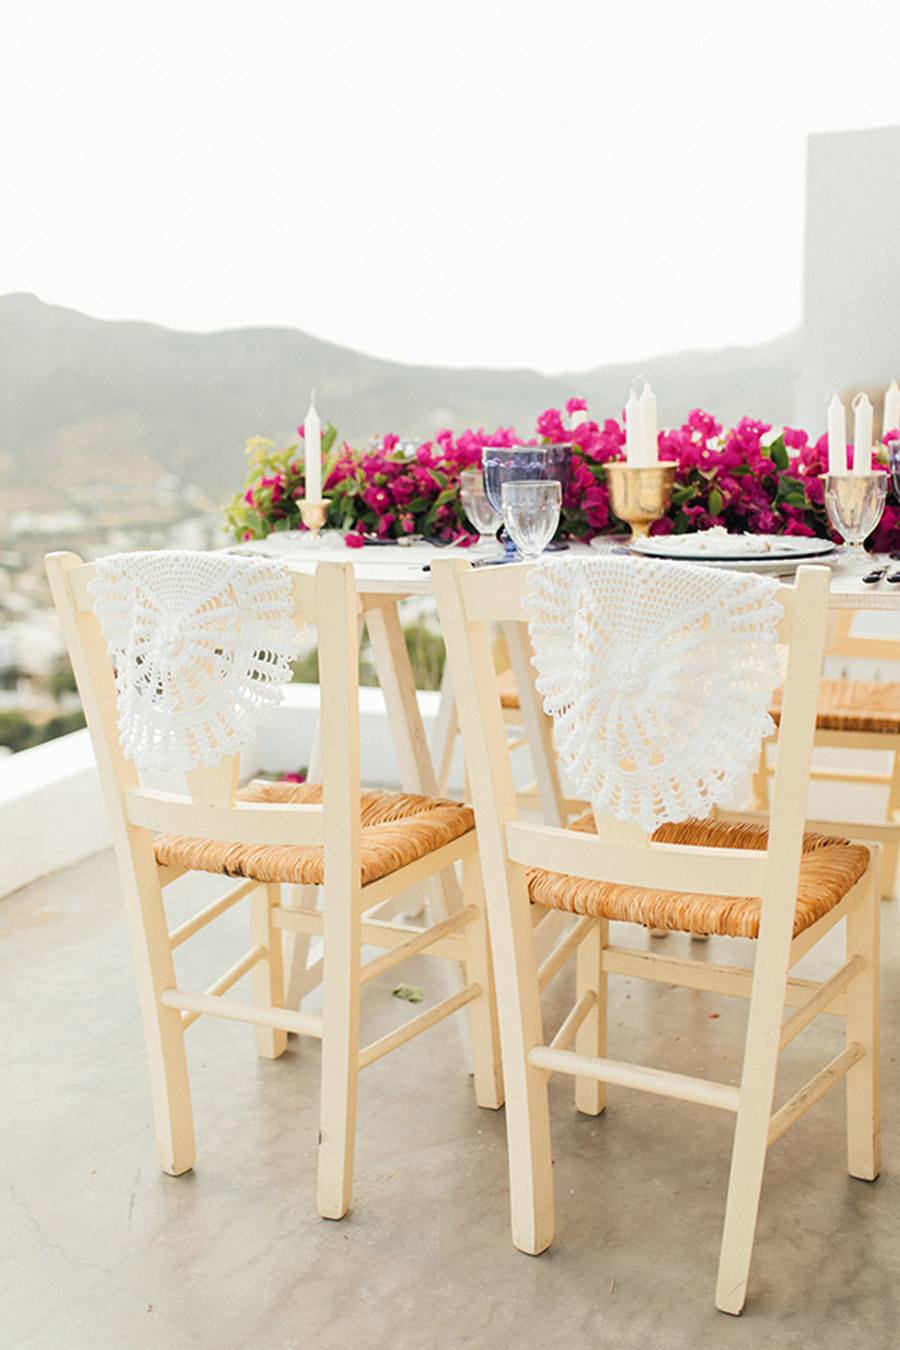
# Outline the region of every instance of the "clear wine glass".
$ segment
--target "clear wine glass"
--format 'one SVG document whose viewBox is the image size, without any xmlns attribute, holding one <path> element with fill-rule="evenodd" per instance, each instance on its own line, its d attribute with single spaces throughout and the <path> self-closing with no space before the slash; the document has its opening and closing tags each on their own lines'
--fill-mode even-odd
<svg viewBox="0 0 900 1350">
<path fill-rule="evenodd" d="M 868 559 L 864 546 L 865 541 L 878 525 L 884 511 L 888 481 L 888 474 L 879 471 L 861 474 L 851 472 L 824 475 L 826 513 L 831 525 L 844 539 L 848 547 L 847 555 L 851 562 L 868 566 Z"/>
<path fill-rule="evenodd" d="M 502 512 L 504 525 L 520 556 L 527 561 L 533 561 L 541 555 L 554 536 L 559 522 L 562 499 L 562 489 L 559 480 L 523 480 L 504 483 L 502 487 Z"/>
<path fill-rule="evenodd" d="M 895 496 L 900 500 L 900 440 L 893 440 L 888 443 L 887 448 L 890 473 Z"/>
<path fill-rule="evenodd" d="M 472 468 L 460 472 L 460 495 L 462 507 L 469 521 L 475 528 L 480 536 L 478 548 L 482 551 L 494 551 L 496 544 L 496 535 L 502 520 L 500 513 L 496 510 L 486 495 L 482 469 Z"/>
</svg>

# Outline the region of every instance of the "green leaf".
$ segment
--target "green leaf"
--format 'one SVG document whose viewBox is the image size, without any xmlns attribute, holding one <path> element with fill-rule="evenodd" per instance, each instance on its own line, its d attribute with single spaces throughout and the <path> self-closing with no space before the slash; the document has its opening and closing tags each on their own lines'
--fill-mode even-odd
<svg viewBox="0 0 900 1350">
<path fill-rule="evenodd" d="M 721 515 L 724 504 L 724 500 L 721 491 L 714 486 L 709 493 L 708 502 L 708 509 L 711 515 L 716 516 Z"/>
<path fill-rule="evenodd" d="M 402 984 L 395 987 L 392 992 L 394 997 L 412 1003 L 419 1003 L 423 1001 L 424 996 L 421 990 L 416 987 Z"/>
<path fill-rule="evenodd" d="M 690 501 L 697 496 L 700 487 L 695 483 L 680 486 L 676 486 L 673 492 L 672 501 L 675 506 L 681 506 Z"/>
<path fill-rule="evenodd" d="M 768 448 L 768 456 L 779 470 L 783 472 L 788 469 L 790 462 L 790 457 L 785 444 L 783 435 L 777 438 Z"/>
</svg>

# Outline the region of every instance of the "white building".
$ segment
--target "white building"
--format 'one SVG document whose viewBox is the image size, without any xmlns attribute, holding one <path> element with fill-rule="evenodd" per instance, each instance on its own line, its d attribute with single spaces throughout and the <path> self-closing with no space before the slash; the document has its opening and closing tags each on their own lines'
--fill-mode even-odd
<svg viewBox="0 0 900 1350">
<path fill-rule="evenodd" d="M 874 403 L 893 377 L 900 379 L 900 126 L 812 135 L 808 143 L 803 337 L 797 394 L 798 425 L 824 429 L 826 400 L 833 391 L 844 396 L 857 389 L 867 389 Z M 876 406 L 876 431 L 880 430 L 880 407 Z"/>
</svg>

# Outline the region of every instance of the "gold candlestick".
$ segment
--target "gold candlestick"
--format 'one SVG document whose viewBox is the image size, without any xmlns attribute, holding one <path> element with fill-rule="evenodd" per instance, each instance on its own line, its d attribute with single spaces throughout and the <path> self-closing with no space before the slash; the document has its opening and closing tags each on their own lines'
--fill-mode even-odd
<svg viewBox="0 0 900 1350">
<path fill-rule="evenodd" d="M 311 542 L 316 543 L 320 542 L 320 533 L 327 519 L 328 502 L 324 500 L 312 501 L 301 499 L 299 503 L 299 508 L 302 520 L 311 536 Z"/>
<path fill-rule="evenodd" d="M 652 524 L 666 514 L 671 503 L 676 467 L 673 462 L 644 466 L 635 466 L 622 462 L 613 462 L 606 465 L 607 480 L 609 485 L 612 514 L 631 525 L 632 538 L 647 537 Z"/>
</svg>

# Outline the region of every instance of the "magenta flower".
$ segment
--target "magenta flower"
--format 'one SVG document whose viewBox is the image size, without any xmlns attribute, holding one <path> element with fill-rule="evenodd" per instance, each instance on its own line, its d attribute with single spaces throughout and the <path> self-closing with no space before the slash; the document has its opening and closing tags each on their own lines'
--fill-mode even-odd
<svg viewBox="0 0 900 1350">
<path fill-rule="evenodd" d="M 611 514 L 605 465 L 623 457 L 625 433 L 622 419 L 583 420 L 574 428 L 565 419 L 587 411 L 586 399 L 572 397 L 560 408 L 546 408 L 538 417 L 534 435 L 523 437 L 513 427 L 469 428 L 456 435 L 447 427 L 411 448 L 389 432 L 359 451 L 346 443 L 330 455 L 324 491 L 330 502 L 329 523 L 347 529 L 347 547 L 360 548 L 369 533 L 388 540 L 419 532 L 466 544 L 475 537 L 462 511 L 458 489 L 461 470 L 480 463 L 485 446 L 535 445 L 550 440 L 571 446 L 571 473 L 563 504 L 563 530 L 580 539 L 623 528 Z M 720 524 L 732 531 L 829 535 L 821 477 L 827 466 L 827 437 L 812 440 L 806 430 L 787 426 L 777 437 L 768 423 L 745 416 L 727 430 L 709 412 L 691 408 L 681 426 L 662 429 L 658 443 L 661 460 L 676 465 L 676 489 L 670 514 L 653 525 L 656 535 Z M 300 528 L 299 503 L 304 493 L 304 466 L 293 447 L 269 454 L 230 508 L 236 538 L 254 538 L 272 528 Z M 900 544 L 900 505 L 892 493 L 875 541 L 878 546 Z M 254 513 L 252 526 L 247 524 L 247 511 Z"/>
<path fill-rule="evenodd" d="M 563 442 L 571 438 L 571 433 L 564 425 L 560 411 L 556 409 L 548 409 L 541 413 L 537 420 L 537 432 L 540 437 L 551 442 Z"/>
</svg>

